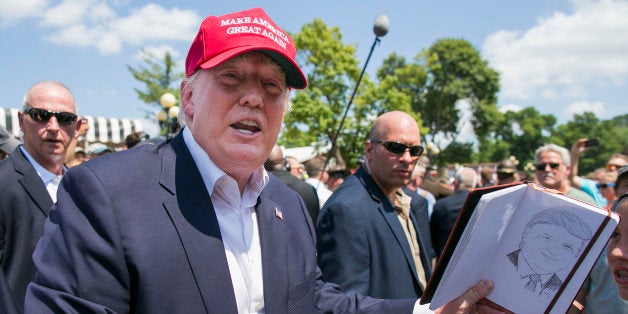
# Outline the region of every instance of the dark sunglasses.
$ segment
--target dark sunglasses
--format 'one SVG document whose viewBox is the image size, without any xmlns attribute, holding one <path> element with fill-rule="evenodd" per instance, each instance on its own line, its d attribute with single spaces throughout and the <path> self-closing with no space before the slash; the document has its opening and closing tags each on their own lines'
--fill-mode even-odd
<svg viewBox="0 0 628 314">
<path fill-rule="evenodd" d="M 539 163 L 535 165 L 536 170 L 540 171 L 544 171 L 545 170 L 547 165 L 549 165 L 551 169 L 556 169 L 561 165 L 558 163 Z"/>
<path fill-rule="evenodd" d="M 418 145 L 414 146 L 410 146 L 397 142 L 389 141 L 385 141 L 387 142 L 371 139 L 370 141 L 381 145 L 387 150 L 392 153 L 397 155 L 401 155 L 405 153 L 406 149 L 410 150 L 409 151 L 411 156 L 420 156 L 424 150 L 423 146 Z"/>
<path fill-rule="evenodd" d="M 597 187 L 600 188 L 614 187 L 616 185 L 613 183 L 605 183 L 603 184 L 597 184 Z"/>
<path fill-rule="evenodd" d="M 44 109 L 34 108 L 28 108 L 23 110 L 23 113 L 28 115 L 34 120 L 41 123 L 49 121 L 52 116 L 55 116 L 59 124 L 68 125 L 73 124 L 77 119 L 77 115 L 73 113 L 67 112 L 56 112 Z"/>
</svg>

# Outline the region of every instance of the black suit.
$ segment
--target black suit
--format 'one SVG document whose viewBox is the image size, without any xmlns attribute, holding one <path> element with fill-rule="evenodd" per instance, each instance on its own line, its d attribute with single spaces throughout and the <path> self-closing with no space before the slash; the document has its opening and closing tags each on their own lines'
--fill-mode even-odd
<svg viewBox="0 0 628 314">
<path fill-rule="evenodd" d="M 430 222 L 430 228 L 431 230 L 433 247 L 436 252 L 437 256 L 440 256 L 460 211 L 469 193 L 469 190 L 458 190 L 452 195 L 440 199 L 435 202 Z"/>
<path fill-rule="evenodd" d="M 298 193 L 303 199 L 307 209 L 313 222 L 316 222 L 317 217 L 320 209 L 319 200 L 317 195 L 316 190 L 313 186 L 295 177 L 285 170 L 275 170 L 271 172 L 276 176 L 285 184 L 290 188 Z"/>
<path fill-rule="evenodd" d="M 48 215 L 53 202 L 40 177 L 19 147 L 0 163 L 0 258 L 2 269 L 20 310 L 23 306 L 26 289 L 29 282 L 34 278 L 35 268 L 32 258 L 32 254 L 39 239 L 43 233 L 45 219 Z"/>
</svg>

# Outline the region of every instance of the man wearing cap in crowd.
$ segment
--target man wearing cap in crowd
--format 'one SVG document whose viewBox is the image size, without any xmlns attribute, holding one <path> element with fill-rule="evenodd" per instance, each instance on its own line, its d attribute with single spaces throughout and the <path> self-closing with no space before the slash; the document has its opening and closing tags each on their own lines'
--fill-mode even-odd
<svg viewBox="0 0 628 314">
<path fill-rule="evenodd" d="M 0 263 L 21 312 L 28 283 L 32 280 L 35 274 L 35 267 L 31 257 L 37 243 L 44 231 L 44 223 L 57 196 L 57 190 L 61 177 L 66 171 L 64 164 L 67 149 L 71 140 L 78 135 L 78 126 L 82 121 L 76 114 L 77 110 L 75 100 L 68 88 L 59 82 L 43 81 L 33 85 L 27 92 L 23 100 L 23 108 L 18 115 L 23 143 L 6 158 L 0 162 L 0 223 Z"/>
<path fill-rule="evenodd" d="M 516 160 L 512 160 L 515 158 L 508 158 L 499 162 L 496 170 L 497 178 L 497 185 L 513 183 L 519 181 L 519 176 L 517 172 Z"/>
<path fill-rule="evenodd" d="M 295 61 L 296 50 L 290 37 L 271 20 L 262 9 L 258 8 L 220 16 L 209 16 L 203 22 L 186 58 L 186 76 L 181 83 L 180 91 L 186 126 L 172 139 L 160 145 L 148 145 L 100 157 L 72 168 L 63 180 L 58 203 L 46 225 L 46 231 L 33 256 L 38 269 L 36 278 L 29 287 L 25 308 L 32 313 L 63 312 L 212 313 L 292 313 L 368 311 L 373 312 L 411 312 L 417 299 L 377 300 L 339 292 L 334 284 L 325 283 L 316 264 L 314 229 L 305 206 L 300 196 L 264 170 L 263 165 L 275 143 L 285 114 L 290 106 L 290 90 L 306 88 L 306 79 Z M 464 304 L 474 303 L 491 289 L 491 283 L 481 282 L 450 305 L 457 309 Z"/>
</svg>

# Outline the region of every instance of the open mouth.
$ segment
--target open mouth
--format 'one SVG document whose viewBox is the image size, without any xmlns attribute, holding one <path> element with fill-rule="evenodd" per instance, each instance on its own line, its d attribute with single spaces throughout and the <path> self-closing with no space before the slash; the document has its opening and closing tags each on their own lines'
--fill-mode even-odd
<svg viewBox="0 0 628 314">
<path fill-rule="evenodd" d="M 628 271 L 624 270 L 619 270 L 615 271 L 616 276 L 620 279 L 624 280 L 628 280 Z"/>
<path fill-rule="evenodd" d="M 260 131 L 260 129 L 255 121 L 250 120 L 246 120 L 244 121 L 238 122 L 231 125 L 231 127 L 235 128 L 237 130 L 242 133 L 249 134 L 253 134 Z"/>
</svg>

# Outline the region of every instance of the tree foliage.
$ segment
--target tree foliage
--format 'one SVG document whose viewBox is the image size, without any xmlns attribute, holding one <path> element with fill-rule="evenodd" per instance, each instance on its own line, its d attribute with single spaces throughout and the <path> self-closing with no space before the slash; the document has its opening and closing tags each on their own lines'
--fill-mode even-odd
<svg viewBox="0 0 628 314">
<path fill-rule="evenodd" d="M 141 65 L 136 68 L 127 65 L 128 70 L 132 73 L 133 77 L 146 85 L 144 90 L 136 88 L 133 90 L 138 94 L 138 98 L 146 104 L 161 107 L 160 98 L 164 93 L 169 92 L 176 96 L 179 101 L 180 98 L 178 90 L 178 86 L 174 86 L 184 75 L 184 73 L 175 73 L 176 64 L 171 55 L 168 51 L 162 58 L 142 49 L 144 65 Z"/>
<path fill-rule="evenodd" d="M 293 35 L 298 54 L 299 63 L 306 72 L 309 84 L 306 90 L 296 92 L 292 111 L 286 116 L 284 129 L 279 140 L 280 143 L 289 147 L 314 145 L 318 146 L 331 144 L 344 117 L 343 127 L 336 140 L 335 151 L 331 154 L 339 162 L 354 166 L 363 151 L 363 144 L 374 119 L 380 113 L 393 109 L 401 109 L 405 111 L 410 109 L 408 96 L 393 87 L 392 80 L 384 80 L 378 85 L 373 84 L 365 73 L 345 118 L 345 114 L 361 71 L 355 53 L 355 46 L 342 43 L 342 34 L 337 27 L 329 27 L 321 19 L 317 19 L 304 25 L 299 33 Z"/>
</svg>

